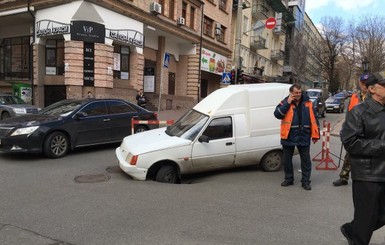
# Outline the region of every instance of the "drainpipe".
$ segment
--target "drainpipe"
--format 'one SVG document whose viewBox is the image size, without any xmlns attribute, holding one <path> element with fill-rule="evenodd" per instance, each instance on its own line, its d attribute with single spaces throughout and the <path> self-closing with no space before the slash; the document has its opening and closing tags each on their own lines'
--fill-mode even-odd
<svg viewBox="0 0 385 245">
<path fill-rule="evenodd" d="M 28 0 L 28 11 L 32 17 L 33 21 L 32 32 L 32 40 L 30 40 L 29 51 L 29 65 L 30 63 L 29 75 L 31 82 L 31 103 L 33 106 L 34 102 L 34 74 L 33 55 L 33 46 L 35 43 L 35 22 L 36 18 L 34 14 L 30 9 L 30 0 Z"/>
<path fill-rule="evenodd" d="M 201 6 L 201 25 L 200 42 L 199 60 L 199 65 L 198 70 L 199 68 L 198 75 L 198 96 L 197 100 L 199 104 L 200 99 L 201 83 L 201 72 L 202 74 L 201 67 L 202 50 L 203 40 L 203 36 L 204 18 L 204 3 L 202 3 Z"/>
</svg>

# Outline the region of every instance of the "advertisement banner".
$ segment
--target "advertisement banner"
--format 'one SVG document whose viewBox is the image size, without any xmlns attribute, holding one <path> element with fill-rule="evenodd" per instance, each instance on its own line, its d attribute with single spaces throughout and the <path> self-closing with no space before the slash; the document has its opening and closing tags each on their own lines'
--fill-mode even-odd
<svg viewBox="0 0 385 245">
<path fill-rule="evenodd" d="M 201 65 L 201 70 L 213 73 L 220 75 L 224 72 L 226 67 L 227 59 L 226 57 L 204 48 L 202 48 Z"/>
</svg>

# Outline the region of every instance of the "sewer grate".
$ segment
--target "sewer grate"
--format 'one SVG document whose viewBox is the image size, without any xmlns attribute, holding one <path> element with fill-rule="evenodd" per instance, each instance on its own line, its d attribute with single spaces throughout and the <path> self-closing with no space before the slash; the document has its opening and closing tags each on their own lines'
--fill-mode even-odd
<svg viewBox="0 0 385 245">
<path fill-rule="evenodd" d="M 110 166 L 106 168 L 106 171 L 109 173 L 123 173 L 123 172 L 119 166 Z"/>
<path fill-rule="evenodd" d="M 74 178 L 75 182 L 78 183 L 90 183 L 105 182 L 109 180 L 110 180 L 111 177 L 107 174 L 96 174 L 94 175 L 81 175 Z"/>
</svg>

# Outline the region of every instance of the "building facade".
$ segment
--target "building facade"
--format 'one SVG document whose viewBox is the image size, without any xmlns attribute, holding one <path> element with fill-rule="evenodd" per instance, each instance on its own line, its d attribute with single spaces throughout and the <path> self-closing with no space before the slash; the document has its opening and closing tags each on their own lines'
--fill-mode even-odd
<svg viewBox="0 0 385 245">
<path fill-rule="evenodd" d="M 86 97 L 89 90 L 96 97 L 112 97 L 125 99 L 135 102 L 136 90 L 143 89 L 153 106 L 162 109 L 173 109 L 179 107 L 190 107 L 210 93 L 221 86 L 222 73 L 232 65 L 227 61 L 231 56 L 231 2 L 224 0 L 185 0 L 181 1 L 169 0 L 75 1 L 32 0 L 28 1 L 5 1 L 0 7 L 0 91 L 12 92 L 12 84 L 22 84 L 29 85 L 34 104 L 46 106 L 62 99 Z"/>
</svg>

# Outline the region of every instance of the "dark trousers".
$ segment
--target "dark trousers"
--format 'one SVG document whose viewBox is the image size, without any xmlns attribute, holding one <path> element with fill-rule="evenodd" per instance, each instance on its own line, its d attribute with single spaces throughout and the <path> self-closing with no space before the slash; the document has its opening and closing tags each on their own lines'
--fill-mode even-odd
<svg viewBox="0 0 385 245">
<path fill-rule="evenodd" d="M 343 179 L 347 181 L 349 180 L 349 176 L 351 169 L 351 163 L 350 156 L 347 152 L 344 159 L 343 167 L 342 165 L 341 171 L 339 175 L 341 179 Z"/>
<path fill-rule="evenodd" d="M 385 182 L 375 182 L 359 181 L 353 180 L 353 184 L 352 188 L 353 192 L 354 214 L 354 219 L 351 224 L 352 224 L 352 239 L 354 245 L 368 245 L 372 236 L 373 232 L 378 229 L 385 225 Z"/>
<path fill-rule="evenodd" d="M 301 164 L 302 177 L 301 180 L 302 183 L 308 183 L 312 182 L 310 180 L 312 165 L 310 157 L 310 146 L 297 146 L 297 148 L 300 154 Z M 294 181 L 294 176 L 293 165 L 292 160 L 295 147 L 296 146 L 287 146 L 283 145 L 283 161 L 285 177 L 285 180 L 292 181 Z"/>
</svg>

